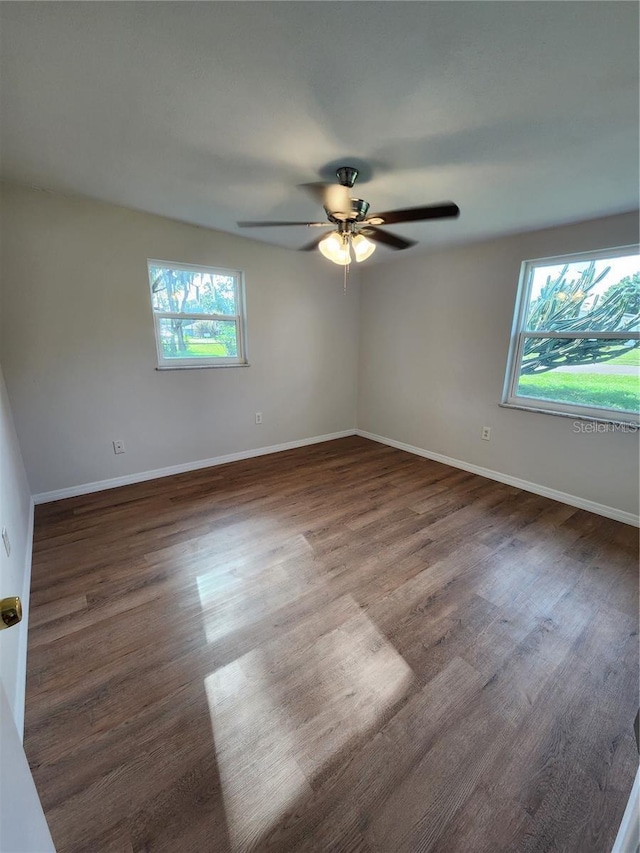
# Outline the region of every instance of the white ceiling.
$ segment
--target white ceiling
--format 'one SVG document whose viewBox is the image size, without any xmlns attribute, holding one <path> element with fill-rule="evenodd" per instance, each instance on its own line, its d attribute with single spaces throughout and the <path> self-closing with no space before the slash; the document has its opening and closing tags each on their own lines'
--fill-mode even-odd
<svg viewBox="0 0 640 853">
<path fill-rule="evenodd" d="M 331 164 L 362 165 L 364 178 L 356 186 L 374 211 L 453 200 L 462 208 L 460 220 L 391 226 L 394 232 L 420 241 L 419 249 L 629 210 L 638 205 L 638 4 L 630 2 L 95 2 L 1 3 L 1 145 L 3 178 L 80 194 L 291 247 L 301 246 L 311 238 L 306 228 L 287 228 L 239 232 L 234 222 L 245 219 L 319 219 L 323 212 L 297 185 L 331 176 Z M 374 258 L 390 257 L 383 247 Z"/>
</svg>

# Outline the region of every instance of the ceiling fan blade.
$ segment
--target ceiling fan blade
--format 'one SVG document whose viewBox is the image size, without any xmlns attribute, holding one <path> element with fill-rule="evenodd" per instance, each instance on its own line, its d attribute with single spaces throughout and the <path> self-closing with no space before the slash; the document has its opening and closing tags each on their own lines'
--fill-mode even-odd
<svg viewBox="0 0 640 853">
<path fill-rule="evenodd" d="M 312 251 L 316 249 L 318 245 L 325 235 L 321 235 L 309 243 L 306 244 L 298 249 L 300 251 Z"/>
<path fill-rule="evenodd" d="M 416 245 L 416 241 L 405 239 L 389 232 L 372 226 L 367 226 L 360 229 L 360 233 L 374 241 L 384 244 L 396 250 L 401 250 Z"/>
<path fill-rule="evenodd" d="M 313 199 L 324 207 L 332 214 L 340 214 L 344 216 L 348 216 L 352 210 L 351 199 L 351 193 L 349 188 L 340 184 L 330 184 L 319 182 L 314 182 L 298 185 L 311 195 Z"/>
<path fill-rule="evenodd" d="M 376 220 L 381 219 L 383 224 L 387 225 L 406 222 L 458 217 L 460 213 L 459 207 L 454 202 L 441 202 L 443 203 L 412 208 L 402 209 L 379 213 L 368 216 L 367 220 L 371 219 Z"/>
<path fill-rule="evenodd" d="M 320 227 L 328 227 L 333 225 L 329 222 L 311 222 L 289 221 L 242 221 L 236 223 L 238 227 L 247 228 L 293 226 Z"/>
<path fill-rule="evenodd" d="M 329 212 L 333 214 L 340 213 L 346 215 L 350 215 L 352 207 L 350 191 L 348 187 L 338 184 L 331 184 L 327 186 L 324 201 L 324 205 Z"/>
<path fill-rule="evenodd" d="M 323 182 L 311 182 L 309 183 L 299 184 L 298 187 L 303 190 L 317 203 L 324 206 L 327 188 L 329 185 Z"/>
</svg>

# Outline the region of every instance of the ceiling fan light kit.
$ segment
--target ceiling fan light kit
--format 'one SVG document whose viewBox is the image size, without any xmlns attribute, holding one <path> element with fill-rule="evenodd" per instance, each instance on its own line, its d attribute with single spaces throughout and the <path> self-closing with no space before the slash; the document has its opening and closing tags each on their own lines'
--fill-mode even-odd
<svg viewBox="0 0 640 853">
<path fill-rule="evenodd" d="M 328 259 L 339 265 L 346 265 L 350 263 L 350 251 L 348 235 L 342 235 L 335 230 L 321 239 L 318 245 L 320 252 Z"/>
<path fill-rule="evenodd" d="M 318 245 L 320 252 L 328 259 L 339 265 L 348 265 L 352 259 L 359 263 L 371 256 L 376 249 L 376 245 L 361 234 L 354 234 L 350 231 L 344 232 L 333 231 L 321 239 Z"/>
<path fill-rule="evenodd" d="M 356 262 L 362 262 L 371 256 L 376 249 L 376 245 L 362 234 L 357 234 L 351 238 L 351 243 Z"/>
<path fill-rule="evenodd" d="M 308 251 L 318 248 L 324 257 L 339 265 L 348 267 L 352 259 L 361 263 L 373 254 L 377 243 L 381 243 L 395 250 L 402 250 L 415 245 L 415 241 L 406 239 L 378 227 L 383 224 L 392 225 L 400 223 L 459 217 L 459 207 L 452 202 L 443 202 L 439 204 L 403 209 L 368 215 L 370 204 L 365 200 L 351 197 L 351 192 L 358 175 L 358 169 L 348 166 L 337 168 L 336 173 L 339 183 L 326 185 L 304 185 L 322 191 L 323 205 L 327 218 L 327 222 L 238 222 L 238 227 L 255 227 L 303 225 L 307 227 L 336 227 L 329 234 L 301 248 Z"/>
</svg>

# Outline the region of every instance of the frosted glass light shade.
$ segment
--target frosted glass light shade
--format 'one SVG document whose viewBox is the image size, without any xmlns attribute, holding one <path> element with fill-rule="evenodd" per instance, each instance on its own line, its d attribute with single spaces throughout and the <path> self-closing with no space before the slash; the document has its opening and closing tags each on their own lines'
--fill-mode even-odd
<svg viewBox="0 0 640 853">
<path fill-rule="evenodd" d="M 358 234 L 352 238 L 352 244 L 356 262 L 362 262 L 371 256 L 376 249 L 376 245 L 361 234 Z"/>
<path fill-rule="evenodd" d="M 350 261 L 350 256 L 349 245 L 337 231 L 334 231 L 321 240 L 318 247 L 322 254 L 331 261 L 339 265 L 347 265 Z"/>
</svg>

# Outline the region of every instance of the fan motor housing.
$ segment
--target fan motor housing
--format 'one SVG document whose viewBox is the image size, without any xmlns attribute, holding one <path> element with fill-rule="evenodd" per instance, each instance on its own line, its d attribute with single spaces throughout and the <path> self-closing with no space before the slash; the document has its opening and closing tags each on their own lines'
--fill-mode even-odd
<svg viewBox="0 0 640 853">
<path fill-rule="evenodd" d="M 362 199 L 355 199 L 350 199 L 351 205 L 351 211 L 345 220 L 359 222 L 363 221 L 366 216 L 370 206 L 368 202 Z M 340 218 L 335 216 L 325 207 L 325 211 L 329 220 L 334 223 L 338 223 L 345 221 L 344 217 Z"/>
</svg>

